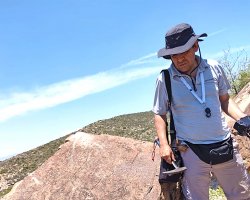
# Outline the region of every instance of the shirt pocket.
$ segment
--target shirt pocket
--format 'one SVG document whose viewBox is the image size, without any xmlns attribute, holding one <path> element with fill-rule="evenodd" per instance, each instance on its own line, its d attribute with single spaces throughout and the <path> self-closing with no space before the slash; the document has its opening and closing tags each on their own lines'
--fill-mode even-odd
<svg viewBox="0 0 250 200">
<path fill-rule="evenodd" d="M 209 97 L 210 97 L 218 95 L 219 89 L 218 85 L 218 81 L 217 77 L 212 75 L 212 73 L 206 73 L 205 75 L 204 73 L 204 78 L 205 92 L 206 98 Z M 200 78 L 198 82 L 197 80 L 197 87 L 200 87 L 201 89 L 201 83 Z"/>
</svg>

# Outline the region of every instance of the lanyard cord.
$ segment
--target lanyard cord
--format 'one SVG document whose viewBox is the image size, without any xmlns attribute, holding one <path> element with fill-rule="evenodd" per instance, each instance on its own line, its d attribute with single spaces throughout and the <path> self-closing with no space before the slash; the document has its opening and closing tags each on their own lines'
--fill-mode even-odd
<svg viewBox="0 0 250 200">
<path fill-rule="evenodd" d="M 191 75 L 199 66 L 201 62 L 201 55 L 200 46 L 199 48 L 199 56 L 200 54 L 199 58 L 199 62 L 197 66 L 192 70 L 188 76 L 189 76 L 192 82 L 192 84 L 195 92 L 196 90 L 197 92 L 197 89 L 194 82 L 193 77 Z"/>
<path fill-rule="evenodd" d="M 197 89 L 194 82 L 193 78 L 190 76 L 190 80 L 191 79 L 194 90 L 195 91 L 197 91 Z"/>
<path fill-rule="evenodd" d="M 180 79 L 182 82 L 192 94 L 201 104 L 205 103 L 205 89 L 204 76 L 202 71 L 200 74 L 200 75 L 202 91 L 202 97 L 200 98 L 187 82 L 183 77 L 180 77 Z"/>
<path fill-rule="evenodd" d="M 189 76 L 191 77 L 191 75 L 195 69 L 196 70 L 198 68 L 201 62 L 201 55 L 200 46 L 199 48 L 199 54 L 200 54 L 199 58 L 199 62 L 197 66 L 191 71 Z"/>
</svg>

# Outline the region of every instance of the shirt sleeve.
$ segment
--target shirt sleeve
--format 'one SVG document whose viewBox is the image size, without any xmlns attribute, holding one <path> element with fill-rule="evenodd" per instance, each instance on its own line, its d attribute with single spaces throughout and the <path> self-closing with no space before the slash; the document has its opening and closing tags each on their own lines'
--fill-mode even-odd
<svg viewBox="0 0 250 200">
<path fill-rule="evenodd" d="M 159 115 L 163 115 L 167 114 L 168 110 L 169 110 L 168 101 L 168 96 L 165 84 L 164 74 L 162 72 L 158 77 L 156 82 L 156 86 L 154 100 L 153 107 L 152 111 L 156 114 Z"/>
<path fill-rule="evenodd" d="M 218 81 L 219 95 L 222 95 L 227 94 L 229 89 L 231 89 L 231 87 L 225 73 L 223 69 L 219 64 L 218 67 L 218 72 L 219 76 Z"/>
</svg>

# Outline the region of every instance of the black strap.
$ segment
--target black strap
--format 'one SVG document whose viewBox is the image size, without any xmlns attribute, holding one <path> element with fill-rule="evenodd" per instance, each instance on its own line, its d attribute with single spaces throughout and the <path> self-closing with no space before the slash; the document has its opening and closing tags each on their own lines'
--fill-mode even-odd
<svg viewBox="0 0 250 200">
<path fill-rule="evenodd" d="M 164 70 L 161 71 L 164 73 L 165 80 L 165 83 L 168 95 L 169 102 L 170 114 L 170 132 L 171 144 L 173 144 L 173 140 L 177 139 L 176 138 L 176 133 L 173 117 L 171 109 L 172 95 L 171 81 L 170 76 L 168 69 L 166 69 Z"/>
</svg>

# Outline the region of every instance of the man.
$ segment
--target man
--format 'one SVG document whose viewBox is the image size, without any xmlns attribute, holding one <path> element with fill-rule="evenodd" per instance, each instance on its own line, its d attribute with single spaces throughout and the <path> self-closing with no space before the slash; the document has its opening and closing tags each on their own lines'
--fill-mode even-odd
<svg viewBox="0 0 250 200">
<path fill-rule="evenodd" d="M 209 195 L 210 171 L 215 175 L 228 200 L 243 200 L 250 199 L 250 179 L 244 166 L 242 158 L 237 148 L 237 143 L 231 138 L 229 129 L 222 113 L 223 111 L 237 121 L 245 119 L 250 123 L 249 119 L 237 106 L 230 98 L 228 92 L 230 88 L 228 82 L 222 69 L 216 61 L 209 61 L 202 58 L 200 53 L 199 42 L 201 37 L 207 37 L 206 33 L 197 36 L 189 24 L 182 23 L 177 25 L 169 30 L 166 34 L 165 38 L 166 46 L 158 51 L 158 56 L 172 61 L 169 70 L 172 88 L 172 100 L 170 108 L 168 102 L 168 97 L 163 72 L 157 78 L 153 110 L 155 114 L 155 126 L 160 142 L 160 153 L 162 158 L 171 163 L 175 158 L 167 139 L 166 132 L 167 127 L 166 123 L 166 114 L 171 109 L 173 115 L 178 143 L 188 147 L 186 151 L 182 151 L 181 154 L 184 164 L 187 169 L 184 173 L 182 189 L 186 199 L 199 200 L 205 200 L 209 199 Z M 195 54 L 199 50 L 199 56 Z"/>
</svg>

